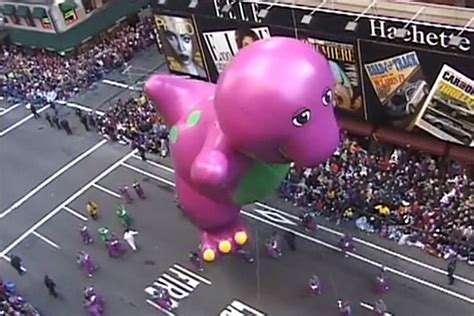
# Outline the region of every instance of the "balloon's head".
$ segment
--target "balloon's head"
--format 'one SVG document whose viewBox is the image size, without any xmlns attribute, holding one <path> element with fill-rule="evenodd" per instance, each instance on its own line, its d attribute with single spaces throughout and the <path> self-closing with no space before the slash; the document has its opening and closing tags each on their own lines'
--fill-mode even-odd
<svg viewBox="0 0 474 316">
<path fill-rule="evenodd" d="M 339 141 L 339 131 L 334 113 L 334 81 L 329 64 L 325 57 L 303 42 L 292 38 L 275 37 L 259 41 L 241 50 L 228 65 L 218 80 L 214 102 L 219 124 L 230 143 L 239 151 L 254 158 L 271 163 L 284 163 L 293 161 L 302 166 L 314 166 L 326 160 L 335 150 Z"/>
</svg>

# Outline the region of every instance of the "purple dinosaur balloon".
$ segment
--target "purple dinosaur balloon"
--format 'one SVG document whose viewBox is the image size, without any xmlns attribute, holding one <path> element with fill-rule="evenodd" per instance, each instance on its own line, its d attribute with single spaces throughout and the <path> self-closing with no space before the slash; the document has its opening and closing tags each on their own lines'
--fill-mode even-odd
<svg viewBox="0 0 474 316">
<path fill-rule="evenodd" d="M 284 178 L 292 161 L 301 166 L 314 166 L 326 160 L 336 149 L 339 139 L 339 132 L 333 110 L 334 80 L 327 60 L 310 46 L 293 38 L 274 37 L 259 41 L 241 50 L 228 65 L 216 84 L 187 79 L 170 75 L 154 75 L 146 82 L 145 91 L 164 119 L 170 126 L 170 149 L 175 169 L 175 179 L 178 198 L 184 211 L 200 231 L 202 257 L 207 261 L 213 261 L 218 253 L 229 253 L 247 242 L 248 234 L 239 216 L 241 206 L 258 200 L 274 191 Z"/>
</svg>

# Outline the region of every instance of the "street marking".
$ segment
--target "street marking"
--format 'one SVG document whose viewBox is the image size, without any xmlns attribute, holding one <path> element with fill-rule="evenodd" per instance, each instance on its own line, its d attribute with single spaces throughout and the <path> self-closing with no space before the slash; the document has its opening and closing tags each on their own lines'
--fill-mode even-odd
<svg viewBox="0 0 474 316">
<path fill-rule="evenodd" d="M 444 275 L 448 275 L 447 271 L 440 269 L 436 267 L 417 260 L 412 258 L 390 250 L 380 246 L 359 238 L 353 237 L 353 241 L 361 244 L 365 246 L 406 261 L 413 264 Z M 301 220 L 297 216 L 273 207 L 256 201 L 255 205 L 275 212 L 289 217 L 299 221 Z M 318 229 L 342 237 L 344 234 L 338 231 L 322 225 L 318 223 Z M 474 287 L 474 280 L 471 280 L 458 275 L 454 275 L 455 279 L 470 285 Z"/>
<path fill-rule="evenodd" d="M 156 162 L 149 160 L 145 161 L 151 165 L 166 171 L 172 173 L 174 173 L 174 170 L 171 168 Z M 140 156 L 136 155 L 132 156 L 134 158 L 137 160 L 143 161 Z"/>
<path fill-rule="evenodd" d="M 121 198 L 121 196 L 120 194 L 113 191 L 100 185 L 95 183 L 95 184 L 91 185 L 95 188 L 104 192 L 117 198 Z"/>
<path fill-rule="evenodd" d="M 107 84 L 121 88 L 126 89 L 128 89 L 132 91 L 143 91 L 143 90 L 117 81 L 107 79 L 103 79 L 102 82 L 103 83 Z"/>
<path fill-rule="evenodd" d="M 149 299 L 147 299 L 146 302 L 157 309 L 161 311 L 167 315 L 172 316 L 176 315 L 175 314 L 161 307 L 151 300 Z"/>
<path fill-rule="evenodd" d="M 2 137 L 4 136 L 15 129 L 34 117 L 34 116 L 35 115 L 31 114 L 26 117 L 8 127 L 2 131 L 0 131 L 0 137 Z M 48 105 L 36 111 L 38 112 L 36 113 L 40 113 L 46 110 L 51 106 L 49 105 Z"/>
<path fill-rule="evenodd" d="M 38 185 L 33 189 L 0 214 L 0 220 L 6 216 L 13 211 L 22 205 L 29 199 L 60 176 L 67 171 L 73 167 L 78 163 L 90 155 L 95 151 L 105 144 L 107 142 L 106 138 L 87 150 L 64 166 Z"/>
<path fill-rule="evenodd" d="M 117 161 L 97 176 L 90 182 L 81 188 L 54 209 L 33 225 L 28 229 L 21 235 L 11 243 L 2 251 L 0 253 L 0 257 L 3 257 L 7 254 L 37 229 L 61 211 L 66 206 L 76 199 L 85 192 L 92 187 L 93 184 L 103 179 L 112 172 L 119 167 L 122 162 L 128 160 L 137 150 L 133 150 Z"/>
<path fill-rule="evenodd" d="M 173 267 L 181 271 L 182 272 L 187 274 L 198 280 L 207 285 L 212 285 L 212 282 L 209 280 L 189 270 L 178 264 L 174 264 Z M 171 267 L 170 271 L 172 269 Z"/>
<path fill-rule="evenodd" d="M 369 304 L 364 302 L 360 302 L 360 306 L 371 311 L 374 311 L 375 310 L 374 306 L 373 306 Z M 392 313 L 388 312 L 383 312 L 385 313 L 381 316 L 395 316 Z"/>
<path fill-rule="evenodd" d="M 356 242 L 368 247 L 406 261 L 413 264 L 424 268 L 444 275 L 448 275 L 447 271 L 425 263 L 415 259 L 385 248 L 362 239 L 354 237 L 353 240 Z M 301 219 L 297 216 L 292 214 L 273 207 L 260 202 L 253 203 L 257 206 L 265 208 L 293 219 L 299 221 Z M 322 225 L 318 223 L 318 229 L 333 234 L 337 236 L 343 236 L 344 234 L 338 231 Z M 148 160 L 147 161 L 149 164 L 172 173 L 174 173 L 173 169 L 160 163 L 155 162 Z M 454 275 L 455 279 L 470 285 L 474 287 L 474 280 L 471 280 L 458 275 Z M 139 156 L 135 155 L 133 158 L 142 160 Z"/>
<path fill-rule="evenodd" d="M 257 208 L 254 208 L 253 210 L 261 215 L 265 217 L 273 222 L 277 222 L 277 223 L 295 226 L 298 226 L 298 224 L 294 222 L 291 221 L 282 215 L 281 214 L 266 210 L 261 210 Z"/>
<path fill-rule="evenodd" d="M 387 271 L 415 282 L 426 286 L 443 293 L 452 296 L 474 305 L 474 299 L 435 284 L 430 282 L 413 276 L 388 266 L 364 257 L 355 253 L 349 252 L 345 252 L 348 256 L 376 267 L 380 269 L 383 267 Z M 343 251 L 339 247 L 335 246 L 311 236 L 309 236 L 298 231 L 281 225 L 255 215 L 241 209 L 241 214 L 246 216 L 284 231 L 293 233 L 297 236 L 335 251 L 339 252 Z M 175 188 L 175 184 L 169 180 L 160 177 L 155 175 L 153 178 L 169 185 Z M 141 170 L 144 174 L 149 172 Z"/>
<path fill-rule="evenodd" d="M 175 186 L 173 182 L 162 178 L 158 176 L 141 169 L 130 165 L 124 162 L 122 165 L 123 166 L 129 169 L 137 172 L 143 175 L 147 176 L 156 180 L 159 181 L 163 182 L 171 186 Z"/>
<path fill-rule="evenodd" d="M 101 116 L 105 115 L 105 112 L 99 110 L 93 109 L 89 107 L 75 103 L 66 101 L 59 100 L 59 101 L 54 102 L 61 105 L 64 105 L 71 108 L 78 109 L 88 112 L 94 112 L 98 115 Z"/>
<path fill-rule="evenodd" d="M 63 209 L 72 215 L 82 220 L 83 221 L 88 221 L 88 218 L 85 216 L 76 211 L 71 208 L 67 206 L 64 206 Z"/>
<path fill-rule="evenodd" d="M 260 311 L 255 308 L 241 302 L 241 301 L 237 300 L 233 300 L 226 308 L 219 313 L 219 316 L 266 316 L 266 314 Z"/>
<path fill-rule="evenodd" d="M 6 109 L 2 108 L 0 113 L 0 117 L 5 115 L 11 111 L 17 108 L 22 105 L 21 101 L 20 103 L 17 103 L 13 105 Z"/>
<path fill-rule="evenodd" d="M 34 235 L 45 242 L 46 243 L 53 247 L 57 249 L 60 249 L 59 245 L 58 245 L 52 241 L 41 234 L 35 231 L 33 231 L 32 234 Z"/>
</svg>

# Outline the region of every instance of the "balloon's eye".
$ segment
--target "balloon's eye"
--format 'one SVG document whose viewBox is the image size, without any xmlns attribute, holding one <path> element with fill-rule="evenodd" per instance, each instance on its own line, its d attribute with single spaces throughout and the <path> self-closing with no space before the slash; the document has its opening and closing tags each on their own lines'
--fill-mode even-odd
<svg viewBox="0 0 474 316">
<path fill-rule="evenodd" d="M 301 111 L 298 114 L 293 117 L 292 122 L 296 127 L 300 127 L 308 123 L 311 117 L 311 112 L 309 109 L 305 109 Z"/>
<path fill-rule="evenodd" d="M 327 89 L 322 96 L 322 102 L 324 106 L 332 106 L 334 104 L 333 101 L 333 93 L 331 89 Z"/>
</svg>

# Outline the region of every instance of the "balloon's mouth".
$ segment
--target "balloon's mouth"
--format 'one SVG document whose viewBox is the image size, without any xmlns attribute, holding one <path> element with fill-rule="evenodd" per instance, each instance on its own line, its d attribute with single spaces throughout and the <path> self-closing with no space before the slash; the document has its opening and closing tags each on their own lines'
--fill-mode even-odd
<svg viewBox="0 0 474 316">
<path fill-rule="evenodd" d="M 286 152 L 280 147 L 279 149 L 278 147 L 278 150 L 283 159 L 289 162 L 292 162 L 292 160 Z"/>
</svg>

